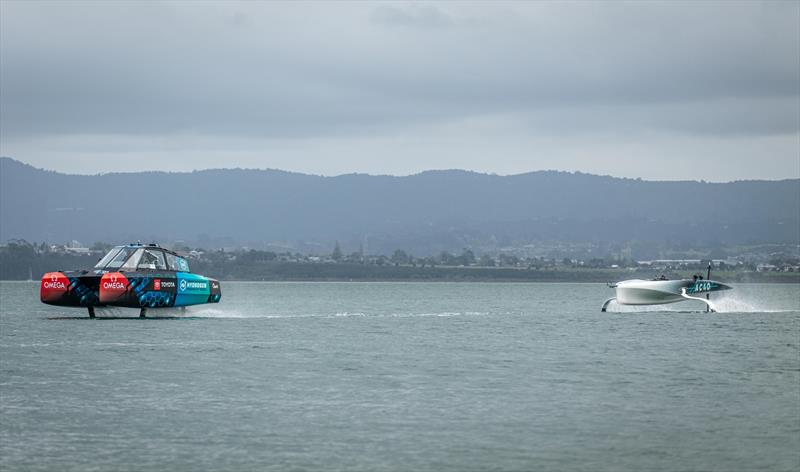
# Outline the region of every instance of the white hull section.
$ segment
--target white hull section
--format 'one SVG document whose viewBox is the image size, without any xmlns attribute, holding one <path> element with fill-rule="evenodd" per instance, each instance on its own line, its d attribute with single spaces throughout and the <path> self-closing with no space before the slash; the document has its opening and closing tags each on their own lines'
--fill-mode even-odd
<svg viewBox="0 0 800 472">
<path fill-rule="evenodd" d="M 616 289 L 616 298 L 618 303 L 626 305 L 652 305 L 674 303 L 684 299 L 681 294 L 681 289 L 691 285 L 691 281 L 685 280 L 653 281 L 633 280 L 618 283 Z"/>
<path fill-rule="evenodd" d="M 616 291 L 616 297 L 608 300 L 603 305 L 601 310 L 605 312 L 607 307 L 613 300 L 622 305 L 656 305 L 673 303 L 685 300 L 696 300 L 704 302 L 713 309 L 710 302 L 707 298 L 701 298 L 693 295 L 731 289 L 731 287 L 715 281 L 705 280 L 629 280 L 620 282 L 613 286 Z"/>
</svg>

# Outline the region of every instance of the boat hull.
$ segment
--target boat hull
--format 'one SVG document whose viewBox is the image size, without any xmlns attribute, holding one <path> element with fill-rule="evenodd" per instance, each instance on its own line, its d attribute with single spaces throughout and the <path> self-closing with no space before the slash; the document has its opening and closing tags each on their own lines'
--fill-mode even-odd
<svg viewBox="0 0 800 472">
<path fill-rule="evenodd" d="M 624 305 L 655 305 L 672 303 L 687 300 L 683 293 L 692 294 L 707 293 L 730 289 L 730 286 L 712 280 L 686 280 L 632 280 L 620 282 L 615 286 L 617 303 Z"/>
<path fill-rule="evenodd" d="M 181 307 L 209 303 L 218 303 L 221 298 L 221 287 L 217 280 L 196 274 L 179 272 L 175 273 L 143 273 L 139 272 L 129 273 L 112 272 L 104 274 L 101 280 L 99 298 L 100 302 L 107 305 L 139 308 Z"/>
<path fill-rule="evenodd" d="M 105 272 L 68 271 L 47 273 L 43 276 L 40 287 L 40 298 L 43 303 L 60 306 L 79 307 L 90 307 L 113 306 L 135 308 L 181 307 L 209 303 L 218 303 L 221 298 L 221 287 L 219 281 L 193 273 L 144 271 L 134 272 Z"/>
</svg>

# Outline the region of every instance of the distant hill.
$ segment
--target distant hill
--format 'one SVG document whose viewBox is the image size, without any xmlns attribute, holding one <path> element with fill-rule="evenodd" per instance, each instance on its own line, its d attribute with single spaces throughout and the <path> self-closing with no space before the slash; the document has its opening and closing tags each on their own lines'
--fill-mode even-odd
<svg viewBox="0 0 800 472">
<path fill-rule="evenodd" d="M 19 238 L 35 241 L 123 241 L 134 240 L 183 241 L 208 246 L 227 244 L 318 244 L 326 249 L 337 239 L 350 251 L 365 241 L 370 251 L 390 251 L 399 247 L 421 254 L 476 246 L 501 246 L 539 241 L 718 241 L 730 244 L 750 242 L 797 242 L 800 238 L 800 180 L 764 181 L 742 181 L 726 183 L 644 181 L 576 173 L 545 171 L 507 176 L 490 175 L 458 170 L 430 171 L 404 177 L 355 174 L 327 177 L 272 170 L 221 169 L 180 173 L 153 172 L 70 175 L 38 169 L 9 158 L 0 158 L 0 240 Z"/>
</svg>

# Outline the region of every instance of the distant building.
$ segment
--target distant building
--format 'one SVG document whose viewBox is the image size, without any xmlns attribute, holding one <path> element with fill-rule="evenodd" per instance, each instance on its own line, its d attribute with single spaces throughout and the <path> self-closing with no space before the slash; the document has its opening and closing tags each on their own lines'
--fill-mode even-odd
<svg viewBox="0 0 800 472">
<path fill-rule="evenodd" d="M 638 264 L 648 266 L 682 266 L 699 264 L 702 261 L 699 259 L 660 259 L 656 260 L 637 261 Z"/>
</svg>

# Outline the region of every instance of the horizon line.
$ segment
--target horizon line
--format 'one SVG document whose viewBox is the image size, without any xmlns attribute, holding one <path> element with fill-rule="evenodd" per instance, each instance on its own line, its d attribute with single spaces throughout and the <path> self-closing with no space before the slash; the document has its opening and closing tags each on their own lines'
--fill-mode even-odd
<svg viewBox="0 0 800 472">
<path fill-rule="evenodd" d="M 218 171 L 243 171 L 274 172 L 324 178 L 334 178 L 352 176 L 385 177 L 403 178 L 418 176 L 429 173 L 459 172 L 484 176 L 497 177 L 514 177 L 539 173 L 560 173 L 574 175 L 582 175 L 634 181 L 662 183 L 676 183 L 687 182 L 711 184 L 724 184 L 742 182 L 773 182 L 800 181 L 800 176 L 778 179 L 742 179 L 723 181 L 711 181 L 704 179 L 693 180 L 689 179 L 667 179 L 661 180 L 647 179 L 640 177 L 624 177 L 607 174 L 597 174 L 576 170 L 541 169 L 511 174 L 502 174 L 491 172 L 481 172 L 476 170 L 455 168 L 427 169 L 415 173 L 405 174 L 374 174 L 363 172 L 353 172 L 330 175 L 319 174 L 295 171 L 267 167 L 263 168 L 241 167 L 213 167 L 201 169 L 183 170 L 168 170 L 146 169 L 135 171 L 116 171 L 100 172 L 92 174 L 88 173 L 72 173 L 35 166 L 19 159 L 9 156 L 0 156 L 0 161 L 8 160 L 36 170 L 70 176 L 85 176 L 89 177 L 111 175 L 123 175 L 149 173 L 174 174 L 187 174 Z"/>
</svg>

